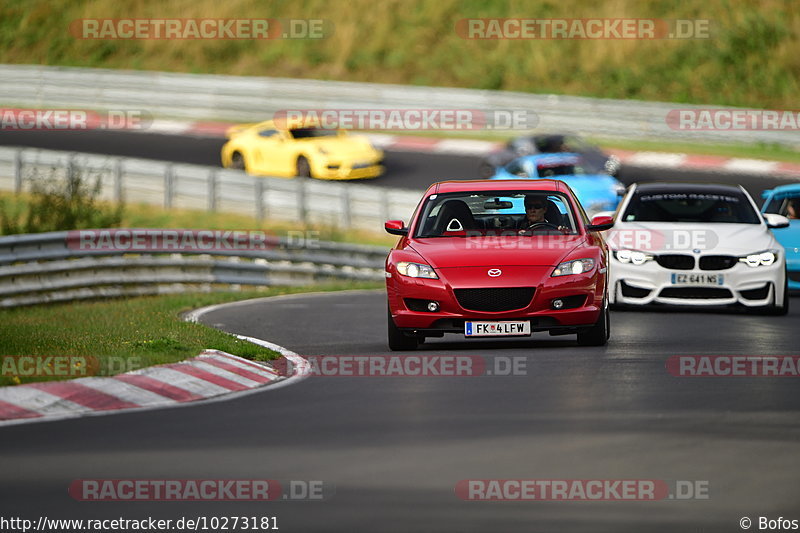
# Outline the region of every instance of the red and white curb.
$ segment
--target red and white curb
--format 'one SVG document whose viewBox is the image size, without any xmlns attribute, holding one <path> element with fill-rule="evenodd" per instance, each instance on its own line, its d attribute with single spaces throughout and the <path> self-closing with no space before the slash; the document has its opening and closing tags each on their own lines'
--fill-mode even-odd
<svg viewBox="0 0 800 533">
<path fill-rule="evenodd" d="M 779 176 L 784 176 L 796 178 L 800 177 L 800 164 L 765 160 L 689 154 L 679 153 L 651 152 L 638 152 L 610 149 L 606 151 L 616 156 L 625 164 L 640 167 L 698 170 L 706 170 L 719 172 Z"/>
<path fill-rule="evenodd" d="M 607 152 L 617 156 L 625 164 L 639 167 L 694 170 L 704 170 L 718 172 L 785 177 L 794 179 L 800 177 L 800 164 L 766 160 L 674 153 L 609 149 Z M 385 150 L 477 156 L 484 156 L 502 147 L 503 143 L 499 142 L 464 139 L 450 139 L 392 135 L 388 134 L 366 134 L 374 145 Z M 187 122 L 164 120 L 154 120 L 144 132 L 211 137 L 224 137 L 226 130 L 234 123 L 216 122 Z"/>
<path fill-rule="evenodd" d="M 70 418 L 124 411 L 173 407 L 200 402 L 226 400 L 259 391 L 266 385 L 275 384 L 285 385 L 306 377 L 309 372 L 308 362 L 293 352 L 259 339 L 236 335 L 240 338 L 278 351 L 292 363 L 292 376 L 283 376 L 270 366 L 257 363 L 219 350 L 206 350 L 196 357 L 182 362 L 151 367 L 110 377 L 91 377 L 62 381 L 44 382 L 0 388 L 0 426 L 29 422 Z"/>
</svg>

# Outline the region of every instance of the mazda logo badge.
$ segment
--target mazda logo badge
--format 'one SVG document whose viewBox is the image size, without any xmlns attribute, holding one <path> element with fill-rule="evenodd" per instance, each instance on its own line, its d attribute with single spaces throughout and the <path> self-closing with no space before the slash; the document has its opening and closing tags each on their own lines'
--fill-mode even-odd
<svg viewBox="0 0 800 533">
<path fill-rule="evenodd" d="M 502 273 L 503 272 L 499 269 L 489 269 L 488 271 L 488 275 L 491 277 L 497 277 L 501 275 Z"/>
</svg>

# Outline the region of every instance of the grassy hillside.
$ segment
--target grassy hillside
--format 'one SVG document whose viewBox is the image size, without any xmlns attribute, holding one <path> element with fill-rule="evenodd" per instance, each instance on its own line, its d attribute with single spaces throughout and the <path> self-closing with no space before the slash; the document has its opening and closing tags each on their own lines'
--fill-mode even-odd
<svg viewBox="0 0 800 533">
<path fill-rule="evenodd" d="M 795 0 L 671 0 L 644 2 L 640 0 L 546 0 L 542 1 L 436 0 L 199 0 L 148 1 L 4 0 L 0 5 L 0 62 L 309 78 L 466 87 L 606 97 L 736 105 L 763 108 L 796 108 L 800 82 L 800 8 Z M 190 40 L 103 41 L 74 39 L 67 30 L 71 21 L 82 18 L 128 18 L 132 17 L 180 18 L 320 18 L 335 27 L 332 37 L 319 40 L 218 41 Z M 460 19 L 475 17 L 570 18 L 686 18 L 711 19 L 714 33 L 710 39 L 686 40 L 464 40 L 455 33 L 455 23 Z"/>
</svg>

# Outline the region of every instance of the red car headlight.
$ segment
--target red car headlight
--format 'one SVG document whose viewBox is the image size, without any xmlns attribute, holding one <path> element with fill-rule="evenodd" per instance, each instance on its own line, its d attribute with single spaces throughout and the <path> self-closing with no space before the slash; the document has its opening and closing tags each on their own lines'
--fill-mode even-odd
<svg viewBox="0 0 800 533">
<path fill-rule="evenodd" d="M 408 262 L 398 262 L 396 267 L 399 274 L 409 277 L 416 278 L 438 279 L 438 276 L 430 265 L 420 263 Z"/>
<path fill-rule="evenodd" d="M 560 263 L 554 270 L 551 277 L 579 274 L 590 272 L 594 267 L 594 260 L 590 258 L 584 258 L 580 259 L 572 260 Z"/>
</svg>

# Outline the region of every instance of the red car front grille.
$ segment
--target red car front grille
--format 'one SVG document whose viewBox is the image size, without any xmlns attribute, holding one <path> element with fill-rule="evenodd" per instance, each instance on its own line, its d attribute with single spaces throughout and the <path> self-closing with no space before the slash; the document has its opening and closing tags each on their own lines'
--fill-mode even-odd
<svg viewBox="0 0 800 533">
<path fill-rule="evenodd" d="M 460 306 L 467 310 L 487 312 L 495 312 L 508 311 L 525 308 L 531 303 L 535 290 L 533 287 L 516 287 L 512 288 L 487 288 L 465 289 L 453 289 Z"/>
</svg>

